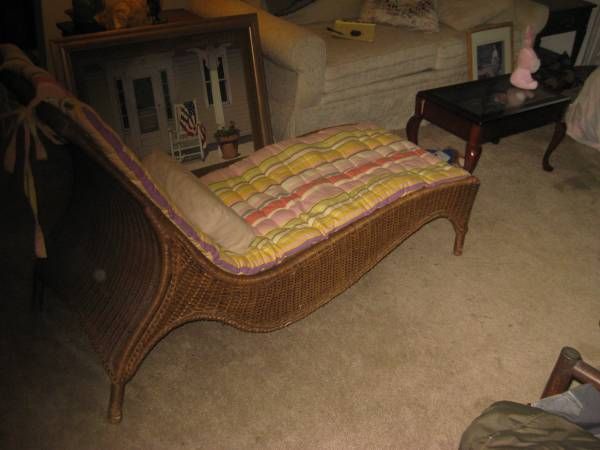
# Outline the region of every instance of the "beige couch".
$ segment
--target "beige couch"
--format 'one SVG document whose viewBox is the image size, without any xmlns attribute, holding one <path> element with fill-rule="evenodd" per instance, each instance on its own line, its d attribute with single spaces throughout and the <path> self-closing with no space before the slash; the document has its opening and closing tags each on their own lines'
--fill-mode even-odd
<svg viewBox="0 0 600 450">
<path fill-rule="evenodd" d="M 353 41 L 332 37 L 325 29 L 335 18 L 354 18 L 359 16 L 362 0 L 318 0 L 297 12 L 284 18 L 275 17 L 259 7 L 250 4 L 260 4 L 260 0 L 188 0 L 188 9 L 204 18 L 257 12 L 264 56 L 273 129 L 276 140 L 339 124 L 370 121 L 391 129 L 403 128 L 413 111 L 415 93 L 420 90 L 467 80 L 467 63 L 466 30 L 476 26 L 511 21 L 514 25 L 514 47 L 519 48 L 523 28 L 529 23 L 536 33 L 545 25 L 548 15 L 547 8 L 530 0 L 438 0 L 440 31 L 432 33 L 385 25 L 377 25 L 375 43 Z"/>
</svg>

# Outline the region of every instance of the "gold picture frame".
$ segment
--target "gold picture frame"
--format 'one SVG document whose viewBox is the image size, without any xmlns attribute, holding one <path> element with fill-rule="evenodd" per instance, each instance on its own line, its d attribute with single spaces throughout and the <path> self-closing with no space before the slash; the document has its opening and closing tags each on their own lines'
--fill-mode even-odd
<svg viewBox="0 0 600 450">
<path fill-rule="evenodd" d="M 236 66 L 232 69 L 229 62 L 229 69 L 236 77 L 238 88 L 227 99 L 237 101 L 236 108 L 243 112 L 255 150 L 273 143 L 273 138 L 261 47 L 256 14 L 251 14 L 214 18 L 203 18 L 187 14 L 182 18 L 161 24 L 71 36 L 51 41 L 53 67 L 57 78 L 72 92 L 88 103 L 81 78 L 82 66 L 98 61 L 100 65 L 108 58 L 117 57 L 126 61 L 124 65 L 135 66 L 139 57 L 151 59 L 154 55 L 169 52 L 176 55 L 191 57 L 190 48 L 203 48 L 209 50 L 221 44 L 236 51 Z M 202 90 L 209 80 L 203 74 L 202 59 L 194 72 L 194 85 L 188 80 L 184 91 L 189 91 L 189 86 Z M 118 95 L 112 94 L 113 108 L 119 101 Z M 206 101 L 206 110 L 217 109 Z M 226 113 L 224 118 L 227 125 L 231 120 Z M 177 83 L 178 77 L 174 76 L 175 81 L 169 81 L 172 85 Z M 197 92 L 195 96 L 207 99 Z M 169 99 L 177 104 L 178 99 Z"/>
<path fill-rule="evenodd" d="M 475 80 L 483 78 L 488 78 L 509 73 L 512 71 L 513 59 L 513 25 L 508 22 L 475 28 L 467 32 L 467 40 L 469 76 L 471 80 Z"/>
</svg>

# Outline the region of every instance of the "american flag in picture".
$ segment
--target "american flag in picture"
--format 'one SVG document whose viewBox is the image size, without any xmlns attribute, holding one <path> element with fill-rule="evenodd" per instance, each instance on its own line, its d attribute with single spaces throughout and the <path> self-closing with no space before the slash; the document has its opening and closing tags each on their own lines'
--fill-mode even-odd
<svg viewBox="0 0 600 450">
<path fill-rule="evenodd" d="M 180 128 L 187 136 L 194 137 L 198 135 L 198 123 L 194 101 L 190 100 L 183 103 L 179 105 L 179 112 L 178 116 L 179 124 Z"/>
</svg>

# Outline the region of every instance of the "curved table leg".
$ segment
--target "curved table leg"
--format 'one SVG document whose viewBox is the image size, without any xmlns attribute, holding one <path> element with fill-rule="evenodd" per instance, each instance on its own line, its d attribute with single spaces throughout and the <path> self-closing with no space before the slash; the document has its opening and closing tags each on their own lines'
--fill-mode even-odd
<svg viewBox="0 0 600 450">
<path fill-rule="evenodd" d="M 563 139 L 566 133 L 566 125 L 564 121 L 556 122 L 555 129 L 552 138 L 544 155 L 542 163 L 544 171 L 552 171 L 555 169 L 549 164 L 549 159 L 551 155 Z"/>
<path fill-rule="evenodd" d="M 418 133 L 421 122 L 423 118 L 422 116 L 413 115 L 407 123 L 406 128 L 406 132 L 408 140 L 418 145 Z"/>
<path fill-rule="evenodd" d="M 408 140 L 414 143 L 414 144 L 418 144 L 418 133 L 421 121 L 423 120 L 423 114 L 424 104 L 425 100 L 421 99 L 418 95 L 415 102 L 415 112 L 413 116 L 408 120 L 406 127 L 406 132 Z"/>
<path fill-rule="evenodd" d="M 466 145 L 465 156 L 464 169 L 471 173 L 475 170 L 482 151 L 481 143 L 480 139 L 481 135 L 481 127 L 474 125 L 471 128 L 469 136 L 469 140 Z"/>
</svg>

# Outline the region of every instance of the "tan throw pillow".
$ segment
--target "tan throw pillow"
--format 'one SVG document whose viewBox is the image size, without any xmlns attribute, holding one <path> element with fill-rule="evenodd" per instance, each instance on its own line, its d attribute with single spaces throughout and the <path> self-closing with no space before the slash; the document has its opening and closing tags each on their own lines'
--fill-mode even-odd
<svg viewBox="0 0 600 450">
<path fill-rule="evenodd" d="M 464 31 L 484 24 L 496 16 L 511 9 L 513 4 L 513 0 L 495 0 L 491 1 L 471 0 L 438 0 L 438 11 L 439 21 L 459 31 Z"/>
<path fill-rule="evenodd" d="M 189 222 L 212 238 L 225 249 L 238 253 L 245 253 L 255 236 L 253 228 L 231 209 L 224 204 L 219 198 L 194 175 L 168 156 L 164 151 L 155 150 L 141 162 L 152 178 Z"/>
<path fill-rule="evenodd" d="M 360 20 L 364 21 L 405 26 L 415 29 L 425 31 L 439 31 L 439 26 L 435 0 L 365 0 L 361 11 Z"/>
</svg>

